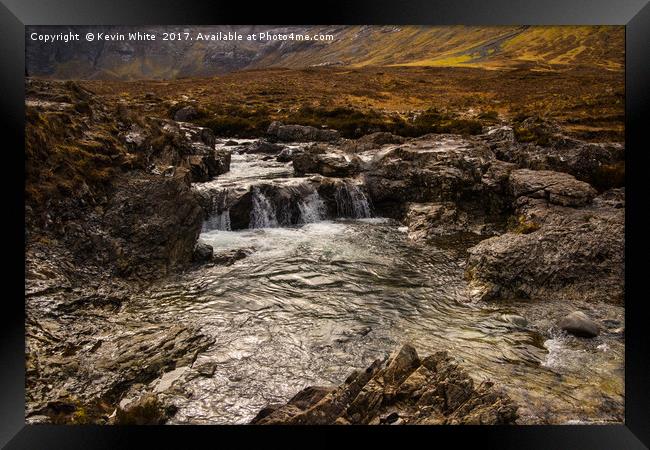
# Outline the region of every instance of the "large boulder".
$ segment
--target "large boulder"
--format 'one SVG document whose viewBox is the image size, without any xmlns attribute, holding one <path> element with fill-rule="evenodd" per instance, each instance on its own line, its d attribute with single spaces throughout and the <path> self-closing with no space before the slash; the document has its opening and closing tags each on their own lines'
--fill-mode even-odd
<svg viewBox="0 0 650 450">
<path fill-rule="evenodd" d="M 466 267 L 466 276 L 469 281 L 469 297 L 473 300 L 488 300 L 504 298 L 523 298 L 602 301 L 618 304 L 622 303 L 624 291 L 624 225 L 625 221 L 624 194 L 623 190 L 613 190 L 595 198 L 591 204 L 576 208 L 557 205 L 544 198 L 519 197 L 515 210 L 516 226 L 509 232 L 483 241 L 468 250 L 469 254 Z"/>
<path fill-rule="evenodd" d="M 598 336 L 599 332 L 600 332 L 598 324 L 592 320 L 585 314 L 579 311 L 574 311 L 558 321 L 558 327 L 567 332 L 576 336 L 590 338 Z"/>
<path fill-rule="evenodd" d="M 256 424 L 302 424 L 315 425 L 338 424 L 481 424 L 485 425 L 514 424 L 517 418 L 517 407 L 508 396 L 501 392 L 490 382 L 484 382 L 477 386 L 466 372 L 457 366 L 447 352 L 442 351 L 421 359 L 414 348 L 409 345 L 405 345 L 385 361 L 376 360 L 365 371 L 353 371 L 340 387 L 309 387 L 299 392 L 286 405 L 272 405 L 261 410 L 251 423 Z"/>
<path fill-rule="evenodd" d="M 489 227 L 484 222 L 481 217 L 472 217 L 469 213 L 458 208 L 456 204 L 452 202 L 433 202 L 429 203 L 408 203 L 405 221 L 408 228 L 408 236 L 411 240 L 418 241 L 422 241 L 462 233 L 468 233 L 483 234 L 490 231 Z"/>
<path fill-rule="evenodd" d="M 547 199 L 550 203 L 565 206 L 583 206 L 589 203 L 598 192 L 587 183 L 577 180 L 572 176 L 565 173 L 542 170 L 537 171 L 526 169 L 521 169 L 510 172 L 510 184 L 514 198 L 524 196 L 534 198 L 542 198 Z"/>
<path fill-rule="evenodd" d="M 450 135 L 428 135 L 410 141 L 400 146 L 388 146 L 377 152 L 367 164 L 367 169 L 363 172 L 364 181 L 374 205 L 385 214 L 402 209 L 405 202 L 433 202 L 456 201 L 477 196 L 482 189 L 481 179 L 494 160 L 494 154 L 482 143 Z"/>
<path fill-rule="evenodd" d="M 127 145 L 132 151 L 143 155 L 146 160 L 152 167 L 152 173 L 162 173 L 166 167 L 181 167 L 189 169 L 190 180 L 194 182 L 204 182 L 228 171 L 230 167 L 231 151 L 226 149 L 215 149 L 216 138 L 210 129 L 190 124 L 155 118 L 149 118 L 144 121 L 144 126 L 133 124 L 129 131 L 123 134 L 123 138 Z"/>
<path fill-rule="evenodd" d="M 242 150 L 243 153 L 252 153 L 273 154 L 277 155 L 285 148 L 283 145 L 275 144 L 262 139 L 260 139 L 249 144 L 245 146 Z"/>
<path fill-rule="evenodd" d="M 77 253 L 85 255 L 96 263 L 112 268 L 120 275 L 150 276 L 163 275 L 174 269 L 183 267 L 191 261 L 195 244 L 201 229 L 203 218 L 203 211 L 182 174 L 182 170 L 178 170 L 173 176 L 125 176 L 115 181 L 115 192 L 108 202 L 101 217 L 91 216 L 84 227 L 74 228 L 75 232 L 71 234 L 71 244 Z"/>
<path fill-rule="evenodd" d="M 321 129 L 310 126 L 296 125 L 285 125 L 279 122 L 272 122 L 267 130 L 267 135 L 279 141 L 288 142 L 310 142 L 314 141 L 329 142 L 340 140 L 340 135 L 338 131 L 329 129 Z"/>
<path fill-rule="evenodd" d="M 319 174 L 329 177 L 348 177 L 358 173 L 362 167 L 362 161 L 357 157 L 336 152 L 334 149 L 317 144 L 307 148 L 302 152 L 295 154 L 292 159 L 295 174 L 301 176 L 308 173 L 313 174 Z"/>
<path fill-rule="evenodd" d="M 625 162 L 625 149 L 623 144 L 610 142 L 598 143 L 586 142 L 564 136 L 557 125 L 546 123 L 536 123 L 533 119 L 516 125 L 516 134 L 511 127 L 506 126 L 493 129 L 480 137 L 495 153 L 500 160 L 513 163 L 519 167 L 535 170 L 548 170 L 568 173 L 580 180 L 587 182 L 601 190 L 624 186 Z"/>
</svg>

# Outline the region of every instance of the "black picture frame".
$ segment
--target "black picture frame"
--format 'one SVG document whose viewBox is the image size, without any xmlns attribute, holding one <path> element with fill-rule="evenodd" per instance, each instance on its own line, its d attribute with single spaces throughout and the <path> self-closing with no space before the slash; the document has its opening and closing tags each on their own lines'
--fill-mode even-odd
<svg viewBox="0 0 650 450">
<path fill-rule="evenodd" d="M 118 448 L 147 445 L 192 447 L 197 438 L 207 439 L 211 446 L 225 445 L 222 434 L 226 432 L 242 444 L 252 436 L 311 445 L 317 431 L 327 436 L 321 443 L 360 431 L 381 441 L 396 439 L 403 444 L 414 433 L 425 442 L 438 443 L 440 438 L 451 439 L 455 446 L 469 443 L 489 448 L 555 448 L 626 449 L 647 448 L 650 444 L 650 373 L 647 317 L 644 313 L 644 258 L 648 245 L 644 219 L 646 195 L 644 179 L 650 151 L 644 128 L 650 123 L 648 108 L 650 97 L 650 6 L 646 0 L 546 0 L 524 1 L 511 0 L 407 1 L 365 0 L 352 3 L 341 1 L 304 2 L 296 5 L 273 2 L 253 4 L 220 0 L 184 2 L 169 0 L 57 0 L 53 1 L 21 0 L 0 0 L 0 53 L 2 60 L 1 94 L 3 139 L 4 143 L 2 180 L 5 202 L 5 276 L 0 349 L 1 366 L 0 443 L 8 448 Z M 626 25 L 626 312 L 625 424 L 619 425 L 523 426 L 499 427 L 396 427 L 378 428 L 339 427 L 314 430 L 280 427 L 125 427 L 25 425 L 24 372 L 25 351 L 24 296 L 24 240 L 18 238 L 24 234 L 24 172 L 17 167 L 24 162 L 24 123 L 25 25 L 60 25 L 251 24 L 363 24 L 500 25 Z"/>
</svg>

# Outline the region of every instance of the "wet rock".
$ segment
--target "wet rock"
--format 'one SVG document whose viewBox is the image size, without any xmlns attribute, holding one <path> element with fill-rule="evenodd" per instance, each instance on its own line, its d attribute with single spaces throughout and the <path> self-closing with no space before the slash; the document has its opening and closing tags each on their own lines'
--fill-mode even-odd
<svg viewBox="0 0 650 450">
<path fill-rule="evenodd" d="M 216 139 L 212 131 L 207 128 L 200 127 L 187 123 L 175 123 L 170 121 L 152 120 L 151 122 L 161 128 L 153 131 L 151 136 L 143 144 L 143 151 L 149 154 L 149 158 L 158 166 L 167 165 L 189 168 L 192 182 L 203 182 L 208 181 L 219 175 L 228 172 L 230 167 L 231 151 L 224 149 L 215 149 Z"/>
<path fill-rule="evenodd" d="M 114 409 L 120 402 L 124 407 L 127 402 L 121 402 L 126 392 L 133 387 L 134 393 L 141 392 L 140 386 L 151 382 L 177 368 L 191 365 L 199 352 L 203 351 L 214 341 L 191 327 L 167 323 L 156 325 L 145 322 L 138 322 L 127 316 L 107 316 L 97 311 L 89 311 L 90 316 L 81 316 L 70 324 L 63 325 L 53 321 L 46 334 L 41 327 L 46 323 L 41 319 L 39 325 L 29 324 L 27 328 L 28 359 L 32 368 L 26 389 L 28 401 L 27 416 L 38 415 L 59 416 L 63 410 L 51 406 L 52 399 L 58 399 L 68 405 L 67 392 L 74 392 L 75 400 L 71 406 L 63 406 L 71 413 L 83 407 L 86 411 Z M 94 423 L 100 423 L 103 419 L 96 413 L 89 419 Z M 64 341 L 66 352 L 52 352 Z"/>
<path fill-rule="evenodd" d="M 205 243 L 198 241 L 194 249 L 193 257 L 193 261 L 198 263 L 210 261 L 213 256 L 213 247 Z"/>
<path fill-rule="evenodd" d="M 547 298 L 571 301 L 580 300 L 589 301 L 598 300 L 616 304 L 623 302 L 625 268 L 624 263 L 624 209 L 615 207 L 615 201 L 602 202 L 596 198 L 592 204 L 577 208 L 566 207 L 554 204 L 545 199 L 522 197 L 517 201 L 515 214 L 525 223 L 535 224 L 532 232 L 512 231 L 483 241 L 468 250 L 469 254 L 466 267 L 466 276 L 469 281 L 469 297 L 473 300 L 487 300 L 503 298 Z M 619 190 L 618 196 L 622 199 L 624 194 Z M 616 195 L 610 192 L 608 196 Z"/>
<path fill-rule="evenodd" d="M 509 398 L 488 382 L 475 387 L 471 378 L 453 362 L 446 352 L 438 352 L 421 360 L 412 346 L 405 345 L 385 362 L 376 361 L 364 371 L 354 371 L 343 384 L 336 388 L 321 387 L 304 389 L 286 404 L 263 409 L 250 423 L 261 424 L 513 424 L 517 418 L 517 407 Z"/>
<path fill-rule="evenodd" d="M 227 265 L 232 265 L 237 261 L 242 259 L 250 255 L 255 249 L 249 248 L 244 248 L 242 249 L 237 249 L 219 252 L 213 255 L 213 260 L 216 264 Z"/>
<path fill-rule="evenodd" d="M 362 162 L 358 157 L 346 155 L 341 153 L 335 153 L 331 148 L 320 145 L 312 145 L 292 158 L 294 171 L 297 176 L 301 176 L 305 174 L 319 174 L 329 177 L 348 177 L 357 173 L 361 170 Z"/>
<path fill-rule="evenodd" d="M 532 198 L 542 198 L 547 199 L 550 203 L 565 206 L 583 206 L 591 202 L 598 192 L 587 183 L 576 180 L 573 176 L 564 173 L 541 170 L 537 171 L 525 169 L 519 169 L 510 173 L 510 185 L 515 198 L 525 196 Z"/>
<path fill-rule="evenodd" d="M 98 221 L 96 227 L 87 227 L 84 231 L 86 239 L 72 244 L 81 252 L 85 251 L 115 266 L 118 273 L 125 275 L 137 273 L 143 275 L 157 271 L 164 273 L 174 268 L 185 266 L 190 262 L 203 220 L 203 211 L 188 186 L 172 178 L 140 177 L 127 177 L 116 183 L 116 191 L 106 207 L 106 211 Z"/>
<path fill-rule="evenodd" d="M 403 144 L 407 140 L 403 137 L 386 132 L 378 132 L 365 135 L 358 139 L 354 140 L 346 140 L 341 147 L 347 152 L 362 152 L 381 148 L 382 146 L 390 144 Z"/>
<path fill-rule="evenodd" d="M 302 149 L 285 148 L 277 155 L 276 160 L 279 162 L 288 162 L 292 161 L 294 157 L 302 153 Z"/>
<path fill-rule="evenodd" d="M 438 203 L 409 203 L 406 215 L 405 222 L 408 228 L 408 237 L 415 241 L 421 241 L 443 236 L 447 236 L 472 230 L 480 233 L 483 227 L 477 223 L 472 224 L 469 216 L 466 212 L 459 210 L 453 202 L 440 202 Z"/>
<path fill-rule="evenodd" d="M 494 159 L 494 155 L 484 144 L 448 135 L 430 135 L 411 140 L 401 146 L 389 146 L 376 153 L 363 172 L 364 181 L 374 205 L 385 214 L 393 216 L 399 214 L 406 202 L 420 203 L 454 201 L 474 197 L 482 190 L 481 179 Z"/>
<path fill-rule="evenodd" d="M 281 152 L 285 147 L 281 145 L 272 143 L 265 140 L 259 140 L 245 146 L 241 152 L 248 153 L 276 154 Z"/>
<path fill-rule="evenodd" d="M 174 121 L 186 122 L 195 118 L 198 117 L 198 113 L 196 109 L 192 106 L 185 106 L 176 111 L 174 115 Z"/>
<path fill-rule="evenodd" d="M 340 139 L 340 135 L 337 130 L 325 129 L 321 129 L 309 126 L 297 125 L 285 125 L 279 122 L 272 122 L 267 130 L 267 135 L 284 142 L 331 142 Z"/>
<path fill-rule="evenodd" d="M 194 182 L 204 182 L 212 180 L 215 177 L 229 171 L 231 156 L 230 151 L 220 150 L 205 150 L 204 154 L 188 156 L 186 160 L 185 165 L 189 166 L 191 173 L 191 180 Z"/>
<path fill-rule="evenodd" d="M 216 138 L 210 129 L 197 126 L 193 124 L 155 118 L 145 118 L 142 125 L 134 124 L 128 132 L 123 134 L 123 138 L 132 152 L 143 155 L 147 162 L 154 166 L 154 172 L 164 173 L 172 167 L 172 171 L 179 167 L 187 168 L 190 172 L 190 181 L 199 182 L 207 181 L 229 170 L 231 154 L 230 150 L 224 149 L 215 149 Z"/>
<path fill-rule="evenodd" d="M 558 321 L 558 327 L 567 332 L 576 336 L 590 338 L 598 336 L 600 332 L 598 324 L 592 320 L 585 314 L 579 311 L 575 311 L 564 317 Z"/>
</svg>

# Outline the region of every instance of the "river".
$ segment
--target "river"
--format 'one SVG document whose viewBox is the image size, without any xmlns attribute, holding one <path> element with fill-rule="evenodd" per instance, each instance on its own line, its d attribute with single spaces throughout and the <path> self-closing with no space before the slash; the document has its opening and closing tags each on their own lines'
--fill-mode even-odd
<svg viewBox="0 0 650 450">
<path fill-rule="evenodd" d="M 464 276 L 465 249 L 477 240 L 461 238 L 440 246 L 410 242 L 404 227 L 392 219 L 373 217 L 372 207 L 356 194 L 346 201 L 347 217 L 325 217 L 322 204 L 312 195 L 301 203 L 302 223 L 284 225 L 279 212 L 254 193 L 250 228 L 232 231 L 222 210 L 207 220 L 200 238 L 218 251 L 247 248 L 253 253 L 231 265 L 204 266 L 151 286 L 126 306 L 124 311 L 160 323 L 188 323 L 215 339 L 212 346 L 198 356 L 194 366 L 213 365 L 213 376 L 189 376 L 191 370 L 182 367 L 154 382 L 154 386 L 177 384 L 167 395 L 179 409 L 170 423 L 247 424 L 268 403 L 283 403 L 306 385 L 339 385 L 354 368 L 363 368 L 406 342 L 411 342 L 422 356 L 444 348 L 478 381 L 489 378 L 504 388 L 520 406 L 521 423 L 585 423 L 622 421 L 624 349 L 622 336 L 607 331 L 590 341 L 553 332 L 550 319 L 576 306 L 530 300 L 476 305 L 468 304 Z M 233 155 L 230 172 L 198 189 L 254 189 L 257 182 L 301 183 L 292 177 L 291 163 L 282 163 L 257 155 Z M 623 321 L 623 307 L 599 304 L 586 306 L 592 316 Z M 512 324 L 506 315 L 515 313 L 526 317 L 529 323 L 524 329 Z"/>
</svg>

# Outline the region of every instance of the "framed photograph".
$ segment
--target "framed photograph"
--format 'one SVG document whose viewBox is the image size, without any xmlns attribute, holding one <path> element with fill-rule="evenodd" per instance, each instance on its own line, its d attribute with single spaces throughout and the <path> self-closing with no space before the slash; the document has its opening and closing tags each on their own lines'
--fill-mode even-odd
<svg viewBox="0 0 650 450">
<path fill-rule="evenodd" d="M 5 155 L 9 252 L 2 348 L 3 391 L 1 441 L 8 448 L 106 448 L 198 445 L 197 439 L 286 439 L 298 435 L 350 439 L 349 431 L 402 444 L 411 436 L 499 448 L 646 448 L 650 443 L 648 348 L 643 300 L 645 179 L 650 6 L 644 1 L 443 2 L 326 2 L 301 11 L 277 3 L 252 6 L 221 2 L 35 1 L 3 0 L 1 34 Z"/>
</svg>

